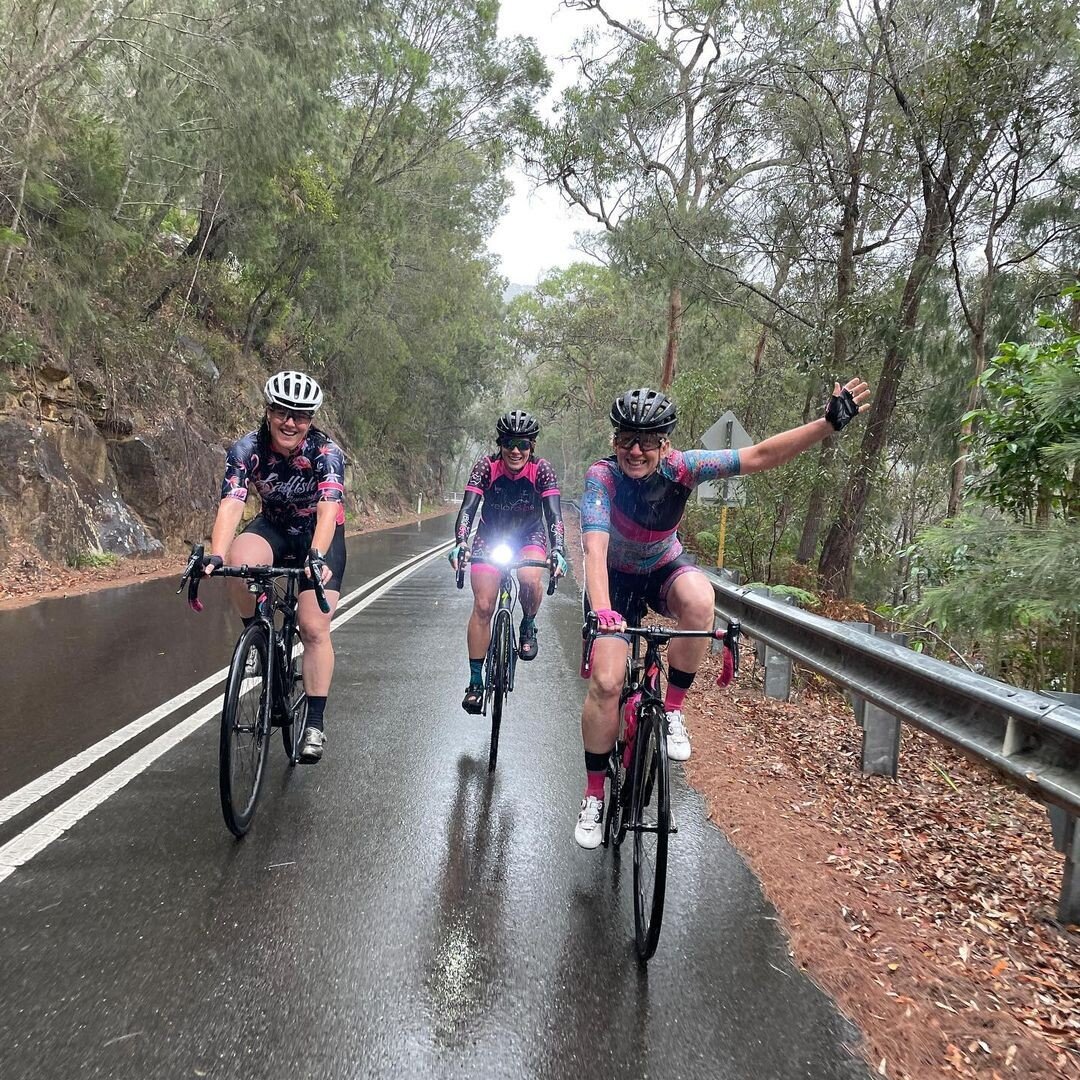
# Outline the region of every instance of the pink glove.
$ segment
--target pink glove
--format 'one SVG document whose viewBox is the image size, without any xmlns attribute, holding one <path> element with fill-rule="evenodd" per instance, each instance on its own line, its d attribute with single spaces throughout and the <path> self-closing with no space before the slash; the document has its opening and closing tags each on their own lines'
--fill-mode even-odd
<svg viewBox="0 0 1080 1080">
<path fill-rule="evenodd" d="M 619 613 L 611 609 L 601 609 L 594 612 L 597 618 L 599 631 L 608 632 L 621 630 L 625 624 L 624 617 Z"/>
</svg>

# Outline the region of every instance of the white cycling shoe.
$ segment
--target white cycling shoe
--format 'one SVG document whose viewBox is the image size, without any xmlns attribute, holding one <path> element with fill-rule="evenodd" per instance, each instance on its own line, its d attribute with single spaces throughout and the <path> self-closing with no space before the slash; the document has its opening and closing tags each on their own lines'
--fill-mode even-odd
<svg viewBox="0 0 1080 1080">
<path fill-rule="evenodd" d="M 603 800 L 596 797 L 587 795 L 582 801 L 573 838 L 579 846 L 587 850 L 593 850 L 601 845 L 603 834 Z"/>
<path fill-rule="evenodd" d="M 681 710 L 671 710 L 666 713 L 667 731 L 667 752 L 669 760 L 680 762 L 688 760 L 691 756 L 691 748 L 689 736 L 686 728 L 683 714 Z"/>
</svg>

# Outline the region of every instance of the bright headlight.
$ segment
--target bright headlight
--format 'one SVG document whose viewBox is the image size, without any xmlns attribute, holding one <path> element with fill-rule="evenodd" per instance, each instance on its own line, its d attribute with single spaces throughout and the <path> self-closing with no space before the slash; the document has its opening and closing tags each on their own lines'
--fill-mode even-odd
<svg viewBox="0 0 1080 1080">
<path fill-rule="evenodd" d="M 508 565 L 513 559 L 513 553 L 510 547 L 506 544 L 498 544 L 492 551 L 491 558 L 494 563 L 504 566 Z"/>
</svg>

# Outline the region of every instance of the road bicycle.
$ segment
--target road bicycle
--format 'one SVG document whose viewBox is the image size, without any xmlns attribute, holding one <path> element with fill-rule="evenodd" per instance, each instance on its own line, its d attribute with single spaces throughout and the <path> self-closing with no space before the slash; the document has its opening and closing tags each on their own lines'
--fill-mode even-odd
<svg viewBox="0 0 1080 1080">
<path fill-rule="evenodd" d="M 663 917 L 668 859 L 668 837 L 678 831 L 671 823 L 669 764 L 666 743 L 666 717 L 663 702 L 661 648 L 673 639 L 687 637 L 710 638 L 723 641 L 730 654 L 737 675 L 740 623 L 731 621 L 725 630 L 706 631 L 669 629 L 658 626 L 600 630 L 595 612 L 587 611 L 583 628 L 582 676 L 587 679 L 591 673 L 592 645 L 599 633 L 611 633 L 629 637 L 632 644 L 619 703 L 619 733 L 608 762 L 602 844 L 616 855 L 628 831 L 633 835 L 633 882 L 636 950 L 641 961 L 648 961 L 656 951 Z"/>
<path fill-rule="evenodd" d="M 484 701 L 482 715 L 487 715 L 489 704 L 491 708 L 491 729 L 488 770 L 494 772 L 497 762 L 500 729 L 505 698 L 513 689 L 518 653 L 518 644 L 513 615 L 517 599 L 518 587 L 512 571 L 529 567 L 545 568 L 549 570 L 547 596 L 555 591 L 557 580 L 550 562 L 533 560 L 514 560 L 513 552 L 507 544 L 499 544 L 492 548 L 490 556 L 459 559 L 457 571 L 457 588 L 464 588 L 466 566 L 471 562 L 482 563 L 494 566 L 500 571 L 497 606 L 491 623 L 491 635 L 485 662 Z"/>
<path fill-rule="evenodd" d="M 260 565 L 220 566 L 211 577 L 243 577 L 257 600 L 254 620 L 241 631 L 234 649 L 226 681 L 221 718 L 219 748 L 219 786 L 221 806 L 226 825 L 238 839 L 250 828 L 262 785 L 273 727 L 280 727 L 284 749 L 291 767 L 298 762 L 307 713 L 307 698 L 304 692 L 297 646 L 299 637 L 297 611 L 299 584 L 308 569 Z M 177 593 L 188 587 L 188 603 L 196 612 L 203 609 L 197 593 L 204 578 L 202 567 L 204 546 L 194 544 Z M 325 614 L 330 610 L 321 579 L 312 574 L 318 605 Z"/>
</svg>

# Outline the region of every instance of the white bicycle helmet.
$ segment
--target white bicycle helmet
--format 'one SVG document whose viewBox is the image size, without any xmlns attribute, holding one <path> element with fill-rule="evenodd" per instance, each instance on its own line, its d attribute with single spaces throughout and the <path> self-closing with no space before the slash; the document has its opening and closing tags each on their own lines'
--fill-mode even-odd
<svg viewBox="0 0 1080 1080">
<path fill-rule="evenodd" d="M 315 411 L 321 406 L 323 398 L 322 390 L 317 382 L 307 374 L 295 371 L 281 371 L 271 376 L 266 382 L 264 388 L 265 399 L 268 405 L 276 405 L 290 409 Z"/>
</svg>

